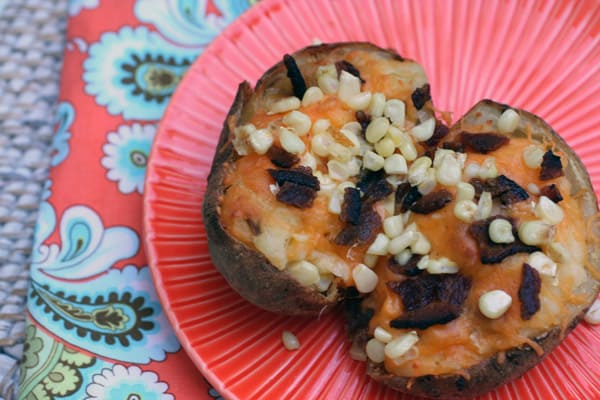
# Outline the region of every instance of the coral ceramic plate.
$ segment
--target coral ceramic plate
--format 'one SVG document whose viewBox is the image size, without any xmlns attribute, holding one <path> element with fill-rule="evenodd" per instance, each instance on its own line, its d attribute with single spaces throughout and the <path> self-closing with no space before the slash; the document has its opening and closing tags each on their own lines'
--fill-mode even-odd
<svg viewBox="0 0 600 400">
<path fill-rule="evenodd" d="M 211 264 L 201 214 L 207 176 L 223 121 L 241 80 L 255 81 L 268 67 L 281 59 L 282 55 L 310 44 L 316 38 L 326 42 L 352 40 L 369 41 L 421 62 L 428 74 L 437 108 L 453 111 L 456 119 L 479 99 L 487 97 L 532 111 L 545 119 L 572 145 L 588 167 L 595 187 L 600 189 L 600 141 L 598 137 L 598 107 L 600 103 L 600 8 L 597 1 L 515 1 L 309 0 L 263 0 L 229 27 L 192 66 L 175 94 L 157 135 L 147 174 L 145 216 L 147 252 L 160 297 L 181 342 L 200 370 L 226 399 L 409 399 L 371 381 L 364 374 L 364 366 L 350 359 L 341 319 L 331 314 L 317 320 L 278 317 L 247 304 L 227 284 Z M 582 323 L 546 360 L 521 378 L 487 395 L 484 399 L 600 399 L 600 328 Z M 296 333 L 302 344 L 300 352 L 286 352 L 280 340 L 283 329 Z"/>
</svg>

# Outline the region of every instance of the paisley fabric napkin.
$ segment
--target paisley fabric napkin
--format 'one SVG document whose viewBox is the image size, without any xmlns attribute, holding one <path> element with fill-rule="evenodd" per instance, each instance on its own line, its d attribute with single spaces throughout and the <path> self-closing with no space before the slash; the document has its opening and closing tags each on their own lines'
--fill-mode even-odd
<svg viewBox="0 0 600 400">
<path fill-rule="evenodd" d="M 61 91 L 52 152 L 52 169 L 46 187 L 35 235 L 31 269 L 25 350 L 20 377 L 20 399 L 63 399 L 152 400 L 221 398 L 196 369 L 182 349 L 169 324 L 155 292 L 142 246 L 142 200 L 145 169 L 156 128 L 174 90 L 193 61 L 224 27 L 251 5 L 253 0 L 72 0 L 69 5 L 67 43 L 61 80 Z"/>
</svg>

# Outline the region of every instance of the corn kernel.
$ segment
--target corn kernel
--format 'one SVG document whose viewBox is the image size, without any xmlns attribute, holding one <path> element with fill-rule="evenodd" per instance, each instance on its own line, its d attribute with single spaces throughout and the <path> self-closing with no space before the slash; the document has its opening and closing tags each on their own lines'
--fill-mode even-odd
<svg viewBox="0 0 600 400">
<path fill-rule="evenodd" d="M 249 123 L 235 128 L 234 133 L 233 144 L 236 151 L 239 155 L 248 155 L 250 151 L 250 147 L 249 140 L 250 136 L 257 130 L 253 124 Z"/>
<path fill-rule="evenodd" d="M 305 150 L 305 145 L 303 141 L 295 134 L 290 130 L 284 127 L 279 127 L 279 139 L 280 143 L 284 150 L 290 153 L 295 154 L 302 154 Z"/>
<path fill-rule="evenodd" d="M 479 174 L 481 167 L 476 163 L 469 163 L 464 167 L 464 172 L 465 176 L 469 179 L 474 178 L 479 176 Z"/>
<path fill-rule="evenodd" d="M 342 205 L 343 201 L 343 194 L 336 191 L 334 191 L 330 196 L 328 204 L 328 210 L 330 213 L 338 215 L 341 214 Z"/>
<path fill-rule="evenodd" d="M 316 289 L 320 292 L 327 292 L 330 287 L 334 279 L 330 276 L 321 276 L 319 280 L 315 285 Z"/>
<path fill-rule="evenodd" d="M 438 168 L 441 164 L 443 159 L 447 156 L 452 156 L 450 157 L 456 158 L 456 154 L 457 153 L 452 150 L 448 149 L 438 148 L 434 154 L 433 165 L 434 168 Z"/>
<path fill-rule="evenodd" d="M 367 151 L 363 158 L 363 164 L 364 168 L 374 171 L 377 171 L 383 168 L 385 161 L 383 157 L 371 151 Z"/>
<path fill-rule="evenodd" d="M 542 220 L 547 223 L 551 225 L 557 225 L 562 221 L 564 217 L 564 213 L 561 207 L 545 196 L 541 196 L 535 208 L 535 215 Z"/>
<path fill-rule="evenodd" d="M 394 143 L 391 138 L 390 138 L 386 136 L 387 137 L 385 137 L 375 144 L 374 148 L 377 153 L 383 157 L 388 157 L 393 154 L 395 150 L 395 146 Z"/>
<path fill-rule="evenodd" d="M 512 232 L 512 224 L 508 221 L 499 217 L 491 222 L 488 228 L 488 233 L 491 240 L 495 243 L 511 243 L 515 241 L 514 236 Z"/>
<path fill-rule="evenodd" d="M 379 259 L 379 257 L 378 255 L 370 254 L 365 254 L 363 261 L 363 263 L 369 267 L 370 268 L 374 268 L 376 265 Z"/>
<path fill-rule="evenodd" d="M 330 160 L 327 162 L 328 174 L 332 179 L 339 181 L 346 181 L 351 175 L 351 170 L 347 163 L 343 163 L 339 161 L 335 160 Z"/>
<path fill-rule="evenodd" d="M 534 195 L 538 195 L 540 194 L 540 190 L 539 186 L 534 183 L 531 183 L 527 185 L 527 188 L 528 192 Z"/>
<path fill-rule="evenodd" d="M 400 128 L 404 128 L 405 124 L 405 104 L 403 101 L 396 99 L 389 99 L 385 104 L 384 111 L 384 115 L 389 118 L 393 125 Z"/>
<path fill-rule="evenodd" d="M 375 288 L 378 282 L 378 277 L 376 273 L 364 264 L 357 264 L 352 271 L 352 276 L 357 290 L 361 293 L 368 293 L 372 292 Z"/>
<path fill-rule="evenodd" d="M 495 178 L 498 176 L 498 172 L 496 164 L 496 161 L 494 157 L 489 157 L 484 160 L 480 168 L 479 173 L 479 177 L 482 179 L 486 179 Z"/>
<path fill-rule="evenodd" d="M 542 148 L 536 145 L 529 145 L 523 152 L 523 159 L 525 163 L 529 168 L 534 169 L 538 168 L 541 166 L 545 152 Z"/>
<path fill-rule="evenodd" d="M 326 133 L 330 127 L 331 125 L 330 121 L 327 119 L 317 119 L 314 123 L 312 128 L 313 134 L 317 135 L 322 133 Z"/>
<path fill-rule="evenodd" d="M 413 137 L 414 137 L 416 141 L 421 142 L 425 141 L 431 138 L 433 135 L 435 127 L 435 118 L 430 118 L 418 125 L 412 128 L 411 133 Z"/>
<path fill-rule="evenodd" d="M 384 233 L 391 239 L 392 239 L 398 236 L 403 232 L 404 226 L 403 220 L 401 215 L 395 215 L 397 216 L 392 216 L 384 219 L 383 223 Z"/>
<path fill-rule="evenodd" d="M 374 331 L 374 337 L 381 342 L 386 344 L 390 342 L 393 338 L 392 334 L 380 326 L 377 326 Z"/>
<path fill-rule="evenodd" d="M 279 100 L 274 102 L 269 109 L 266 115 L 270 115 L 282 113 L 298 109 L 301 104 L 300 99 L 291 95 L 290 97 L 283 98 Z"/>
<path fill-rule="evenodd" d="M 426 156 L 422 156 L 415 160 L 411 165 L 408 170 L 408 180 L 411 185 L 415 186 L 422 182 L 426 178 L 428 171 L 432 164 L 432 159 Z"/>
<path fill-rule="evenodd" d="M 387 174 L 406 175 L 408 171 L 407 164 L 405 159 L 402 155 L 398 154 L 393 154 L 385 159 L 384 164 L 384 169 Z"/>
<path fill-rule="evenodd" d="M 417 265 L 418 269 L 422 270 L 426 270 L 428 266 L 430 261 L 430 257 L 428 255 L 424 255 L 418 262 Z"/>
<path fill-rule="evenodd" d="M 418 335 L 416 331 L 411 331 L 394 339 L 390 342 L 386 344 L 384 350 L 385 354 L 388 358 L 395 359 L 400 357 L 406 353 L 417 343 L 419 339 Z"/>
<path fill-rule="evenodd" d="M 314 135 L 311 140 L 311 151 L 316 155 L 322 157 L 327 157 L 329 154 L 329 150 L 330 146 L 334 143 L 333 137 L 327 133 L 321 133 L 323 134 Z"/>
<path fill-rule="evenodd" d="M 296 350 L 300 348 L 300 343 L 298 339 L 294 334 L 287 330 L 282 332 L 282 341 L 285 348 L 290 351 Z"/>
<path fill-rule="evenodd" d="M 312 153 L 308 152 L 305 152 L 300 159 L 300 165 L 308 167 L 310 167 L 314 172 L 317 168 L 317 161 L 315 157 Z"/>
<path fill-rule="evenodd" d="M 473 200 L 475 195 L 475 191 L 474 187 L 470 184 L 465 182 L 459 182 L 457 185 L 457 190 L 456 199 L 457 201 L 466 200 Z"/>
<path fill-rule="evenodd" d="M 600 324 L 600 300 L 596 299 L 586 313 L 584 317 L 585 321 L 590 324 Z"/>
<path fill-rule="evenodd" d="M 529 255 L 527 263 L 533 268 L 537 270 L 540 274 L 545 275 L 552 277 L 555 277 L 557 273 L 557 265 L 552 259 L 542 252 L 534 252 Z"/>
<path fill-rule="evenodd" d="M 367 342 L 365 350 L 369 360 L 375 363 L 381 363 L 385 361 L 385 354 L 384 350 L 386 345 L 374 337 Z"/>
<path fill-rule="evenodd" d="M 365 110 L 369 105 L 372 97 L 372 93 L 367 91 L 368 92 L 361 92 L 357 94 L 350 97 L 349 99 L 345 100 L 345 103 L 351 108 L 356 111 Z"/>
<path fill-rule="evenodd" d="M 506 312 L 510 307 L 512 303 L 512 297 L 507 293 L 501 290 L 493 290 L 485 293 L 480 297 L 478 303 L 481 312 L 486 318 L 495 319 L 499 318 L 506 313 Z"/>
<path fill-rule="evenodd" d="M 390 126 L 389 120 L 384 117 L 379 117 L 372 120 L 367 127 L 365 135 L 368 142 L 373 144 L 376 143 L 383 138 L 386 134 Z"/>
<path fill-rule="evenodd" d="M 267 129 L 259 129 L 250 133 L 248 140 L 250 144 L 256 153 L 261 155 L 266 153 L 270 148 L 274 141 L 273 134 Z"/>
<path fill-rule="evenodd" d="M 483 192 L 480 197 L 474 217 L 475 220 L 481 220 L 486 219 L 490 216 L 492 211 L 493 205 L 492 197 L 490 192 Z"/>
<path fill-rule="evenodd" d="M 561 263 L 565 263 L 571 260 L 571 256 L 569 251 L 566 247 L 561 244 L 557 242 L 551 242 L 548 247 L 548 251 L 551 258 Z"/>
<path fill-rule="evenodd" d="M 306 91 L 302 99 L 302 106 L 305 107 L 311 105 L 320 101 L 324 98 L 324 94 L 322 90 L 318 87 L 312 86 L 314 87 L 309 87 Z"/>
<path fill-rule="evenodd" d="M 418 237 L 417 233 L 409 230 L 410 231 L 405 231 L 398 236 L 393 238 L 388 245 L 388 250 L 390 254 L 398 255 L 409 247 L 414 244 Z"/>
<path fill-rule="evenodd" d="M 427 265 L 426 269 L 428 273 L 433 274 L 453 274 L 458 272 L 458 266 L 453 262 L 445 258 L 441 259 L 430 259 Z"/>
<path fill-rule="evenodd" d="M 551 241 L 554 235 L 554 230 L 553 226 L 546 223 L 542 221 L 527 221 L 520 224 L 518 231 L 519 238 L 527 245 L 540 245 L 548 243 Z"/>
<path fill-rule="evenodd" d="M 317 78 L 317 82 L 320 89 L 326 94 L 330 94 L 337 93 L 339 88 L 339 81 L 337 77 L 337 72 L 336 67 L 332 64 L 327 65 L 318 67 L 316 72 Z"/>
<path fill-rule="evenodd" d="M 332 158 L 337 160 L 341 162 L 349 162 L 352 157 L 352 153 L 351 149 L 339 143 L 335 142 L 330 145 L 329 150 L 329 156 Z"/>
<path fill-rule="evenodd" d="M 518 113 L 514 110 L 509 108 L 504 111 L 500 116 L 497 121 L 498 130 L 502 133 L 510 133 L 514 131 L 518 126 L 520 121 L 520 117 Z"/>
<path fill-rule="evenodd" d="M 338 94 L 338 98 L 344 102 L 348 102 L 352 97 L 360 93 L 361 85 L 360 79 L 346 71 L 341 71 L 339 79 L 339 85 Z"/>
<path fill-rule="evenodd" d="M 382 256 L 388 254 L 388 247 L 390 240 L 385 234 L 379 233 L 374 240 L 367 250 L 367 254 L 379 255 Z"/>
<path fill-rule="evenodd" d="M 403 266 L 407 264 L 412 257 L 412 253 L 410 249 L 407 249 L 403 250 L 394 256 L 395 260 L 398 264 Z M 390 247 L 391 249 L 391 245 L 390 243 Z"/>
<path fill-rule="evenodd" d="M 417 239 L 411 246 L 411 251 L 415 254 L 423 255 L 428 254 L 431 250 L 431 245 L 430 243 L 423 233 L 419 232 L 417 232 Z"/>
<path fill-rule="evenodd" d="M 460 220 L 467 223 L 470 223 L 474 221 L 478 206 L 471 200 L 461 200 L 456 202 L 454 209 L 454 215 Z"/>
<path fill-rule="evenodd" d="M 294 110 L 287 114 L 283 119 L 283 123 L 290 128 L 293 129 L 294 133 L 299 136 L 303 136 L 309 132 L 312 124 L 310 117 L 304 113 Z"/>
<path fill-rule="evenodd" d="M 461 181 L 462 173 L 460 165 L 456 158 L 452 154 L 448 154 L 444 156 L 439 165 L 436 169 L 436 178 L 439 183 L 443 185 L 450 186 L 455 186 Z"/>
<path fill-rule="evenodd" d="M 376 92 L 372 96 L 368 111 L 369 115 L 373 118 L 375 118 L 383 116 L 385 104 L 386 104 L 386 99 L 383 93 Z"/>
<path fill-rule="evenodd" d="M 425 178 L 418 184 L 418 191 L 423 195 L 429 194 L 434 190 L 437 185 L 436 174 L 436 170 L 433 168 L 428 168 Z"/>
<path fill-rule="evenodd" d="M 316 266 L 308 261 L 303 260 L 290 263 L 286 268 L 286 271 L 294 278 L 304 286 L 309 286 L 315 284 L 319 281 L 320 277 L 319 272 Z"/>
</svg>

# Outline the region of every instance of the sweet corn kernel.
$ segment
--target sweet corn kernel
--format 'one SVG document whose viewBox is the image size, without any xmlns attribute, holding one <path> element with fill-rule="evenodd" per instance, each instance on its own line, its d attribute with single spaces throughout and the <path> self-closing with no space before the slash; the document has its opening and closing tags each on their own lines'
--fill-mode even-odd
<svg viewBox="0 0 600 400">
<path fill-rule="evenodd" d="M 531 183 L 527 185 L 527 189 L 529 193 L 536 195 L 538 195 L 540 194 L 540 190 L 539 186 L 534 183 Z"/>
<path fill-rule="evenodd" d="M 295 154 L 302 154 L 305 150 L 305 145 L 303 141 L 295 134 L 290 130 L 284 127 L 279 127 L 279 139 L 280 143 L 284 150 L 290 153 Z"/>
<path fill-rule="evenodd" d="M 459 182 L 456 187 L 457 187 L 457 191 L 456 198 L 457 201 L 466 200 L 473 200 L 475 195 L 475 191 L 474 187 L 470 184 L 465 182 Z"/>
<path fill-rule="evenodd" d="M 361 293 L 368 293 L 372 292 L 375 288 L 378 282 L 378 277 L 376 273 L 364 264 L 357 264 L 352 271 L 352 276 L 357 290 Z"/>
<path fill-rule="evenodd" d="M 380 326 L 377 326 L 374 331 L 374 337 L 381 342 L 386 344 L 390 342 L 393 338 L 392 334 Z"/>
<path fill-rule="evenodd" d="M 340 133 L 349 140 L 353 145 L 349 147 L 354 156 L 360 154 L 361 144 L 361 139 L 359 139 L 361 135 L 362 129 L 358 122 L 355 121 L 344 124 L 340 130 Z"/>
<path fill-rule="evenodd" d="M 377 153 L 383 157 L 388 157 L 393 154 L 394 154 L 395 149 L 395 145 L 391 138 L 390 138 L 386 136 L 374 145 L 374 148 Z"/>
<path fill-rule="evenodd" d="M 398 236 L 394 238 L 389 242 L 388 249 L 389 253 L 396 255 L 400 254 L 402 252 L 415 243 L 418 238 L 417 232 L 410 231 L 405 231 Z"/>
<path fill-rule="evenodd" d="M 423 233 L 419 232 L 418 231 L 416 240 L 411 246 L 411 251 L 415 254 L 423 255 L 428 254 L 431 250 L 431 245 L 430 243 Z"/>
<path fill-rule="evenodd" d="M 361 85 L 360 79 L 346 71 L 341 71 L 339 79 L 338 98 L 344 102 L 348 102 L 352 97 L 360 93 Z"/>
<path fill-rule="evenodd" d="M 313 87 L 309 87 L 306 91 L 302 99 L 302 106 L 305 107 L 318 102 L 322 100 L 324 98 L 324 94 L 321 88 L 314 86 Z"/>
<path fill-rule="evenodd" d="M 324 66 L 318 67 L 316 72 L 317 78 L 317 82 L 320 89 L 326 94 L 330 94 L 337 93 L 339 88 L 339 80 L 338 80 L 336 67 L 332 64 Z"/>
<path fill-rule="evenodd" d="M 335 159 L 341 162 L 349 162 L 352 157 L 352 153 L 351 149 L 339 143 L 335 142 L 330 145 L 329 150 L 329 157 Z"/>
<path fill-rule="evenodd" d="M 496 164 L 496 161 L 494 157 L 487 157 L 483 162 L 480 168 L 479 173 L 479 177 L 482 179 L 486 179 L 495 178 L 498 176 L 498 172 Z"/>
<path fill-rule="evenodd" d="M 504 111 L 500 116 L 497 121 L 498 130 L 502 133 L 510 133 L 514 131 L 518 126 L 520 122 L 520 117 L 518 113 L 514 110 L 509 108 Z"/>
<path fill-rule="evenodd" d="M 380 256 L 388 254 L 388 247 L 390 240 L 385 234 L 379 233 L 374 240 L 367 250 L 366 254 L 380 255 Z"/>
<path fill-rule="evenodd" d="M 388 195 L 383 201 L 382 205 L 385 212 L 386 216 L 393 216 L 395 212 L 395 193 L 391 193 L 393 194 Z M 387 178 L 385 179 L 389 182 Z"/>
<path fill-rule="evenodd" d="M 393 154 L 385 159 L 384 164 L 384 169 L 387 174 L 406 175 L 408 171 L 407 163 L 405 158 L 399 154 Z"/>
<path fill-rule="evenodd" d="M 361 92 L 357 94 L 352 96 L 344 102 L 349 106 L 349 107 L 356 111 L 362 110 L 366 110 L 370 103 L 372 97 L 372 93 L 367 91 L 368 92 Z"/>
<path fill-rule="evenodd" d="M 425 178 L 418 185 L 418 191 L 423 195 L 429 194 L 434 190 L 437 185 L 436 174 L 436 170 L 433 168 L 428 168 Z"/>
<path fill-rule="evenodd" d="M 412 257 L 412 253 L 409 248 L 404 250 L 394 256 L 395 261 L 400 265 L 406 265 Z M 391 248 L 391 243 L 390 246 Z"/>
<path fill-rule="evenodd" d="M 317 135 L 322 133 L 326 133 L 331 126 L 330 120 L 326 119 L 317 119 L 313 124 L 312 128 L 313 134 Z"/>
<path fill-rule="evenodd" d="M 438 148 L 434 154 L 433 165 L 434 168 L 438 168 L 440 165 L 443 159 L 447 156 L 451 156 L 456 159 L 456 154 L 457 153 L 452 150 L 448 149 Z"/>
<path fill-rule="evenodd" d="M 388 358 L 395 359 L 400 357 L 406 353 L 417 343 L 419 339 L 418 335 L 416 331 L 411 331 L 394 339 L 390 342 L 386 344 L 384 350 L 385 354 Z"/>
<path fill-rule="evenodd" d="M 405 104 L 402 100 L 396 99 L 389 99 L 385 104 L 384 111 L 384 115 L 389 118 L 393 125 L 400 128 L 404 128 L 405 124 Z"/>
<path fill-rule="evenodd" d="M 490 192 L 483 192 L 480 197 L 474 217 L 475 220 L 482 220 L 488 218 L 491 214 L 493 206 L 492 196 Z"/>
<path fill-rule="evenodd" d="M 383 93 L 376 92 L 372 96 L 368 111 L 369 115 L 373 118 L 375 118 L 383 116 L 385 104 L 386 104 L 386 99 Z"/>
<path fill-rule="evenodd" d="M 479 172 L 481 168 L 477 163 L 469 163 L 464 167 L 464 172 L 465 176 L 469 179 L 474 178 L 479 176 Z"/>
<path fill-rule="evenodd" d="M 319 281 L 320 277 L 319 272 L 316 266 L 308 261 L 303 260 L 290 263 L 286 268 L 287 272 L 300 283 L 305 286 L 309 286 L 315 284 Z"/>
<path fill-rule="evenodd" d="M 293 129 L 294 133 L 299 136 L 303 136 L 309 132 L 312 124 L 310 117 L 304 113 L 294 110 L 287 114 L 283 119 L 283 123 L 290 128 Z"/>
<path fill-rule="evenodd" d="M 462 174 L 461 167 L 457 159 L 451 154 L 446 154 L 442 159 L 439 165 L 436 169 L 436 178 L 439 183 L 443 185 L 450 186 L 454 186 L 458 184 L 461 180 Z"/>
<path fill-rule="evenodd" d="M 379 256 L 378 255 L 370 254 L 365 254 L 363 261 L 363 263 L 369 267 L 370 268 L 374 268 L 377 263 Z"/>
<path fill-rule="evenodd" d="M 470 223 L 474 221 L 478 206 L 471 200 L 461 200 L 456 202 L 454 209 L 454 215 L 460 220 L 467 223 Z"/>
<path fill-rule="evenodd" d="M 545 275 L 552 277 L 555 277 L 557 272 L 557 265 L 552 259 L 542 252 L 534 252 L 529 255 L 527 263 L 533 268 L 537 270 L 540 274 Z"/>
<path fill-rule="evenodd" d="M 564 217 L 564 213 L 561 207 L 545 196 L 541 196 L 535 208 L 535 215 L 542 220 L 547 223 L 551 225 L 557 225 L 562 221 Z"/>
<path fill-rule="evenodd" d="M 432 164 L 432 159 L 426 156 L 422 156 L 415 160 L 411 165 L 408 170 L 408 180 L 412 186 L 416 186 L 420 183 L 426 178 L 428 171 Z"/>
<path fill-rule="evenodd" d="M 269 109 L 266 115 L 270 115 L 282 113 L 298 109 L 301 105 L 301 101 L 297 97 L 291 96 L 289 97 L 283 98 L 273 103 Z"/>
<path fill-rule="evenodd" d="M 329 177 L 335 180 L 340 181 L 346 181 L 351 175 L 351 170 L 349 166 L 345 163 L 335 160 L 329 160 L 327 163 L 328 173 Z"/>
<path fill-rule="evenodd" d="M 436 123 L 434 118 L 430 118 L 418 125 L 412 128 L 411 133 L 417 142 L 422 142 L 430 139 L 433 135 L 435 127 L 435 123 Z"/>
<path fill-rule="evenodd" d="M 512 224 L 508 221 L 504 219 L 499 218 L 492 221 L 489 226 L 488 231 L 489 236 L 491 240 L 495 243 L 511 243 L 515 241 L 514 236 L 512 232 Z"/>
<path fill-rule="evenodd" d="M 529 145 L 523 152 L 523 159 L 526 165 L 530 168 L 535 169 L 540 167 L 542 163 L 545 152 L 542 148 L 536 145 Z"/>
<path fill-rule="evenodd" d="M 493 290 L 487 292 L 480 296 L 478 303 L 481 313 L 486 317 L 492 319 L 496 319 L 502 316 L 510 307 L 512 303 L 512 297 L 507 293 L 502 290 Z"/>
<path fill-rule="evenodd" d="M 365 349 L 368 359 L 375 363 L 381 363 L 385 361 L 385 354 L 384 350 L 386 345 L 374 337 L 367 342 Z"/>
<path fill-rule="evenodd" d="M 554 234 L 554 230 L 553 226 L 542 221 L 527 221 L 520 224 L 518 231 L 519 238 L 527 245 L 540 245 L 548 243 L 552 240 Z"/>
<path fill-rule="evenodd" d="M 571 255 L 567 248 L 561 244 L 557 242 L 551 242 L 548 247 L 548 251 L 551 258 L 561 263 L 565 263 L 571 260 Z"/>
<path fill-rule="evenodd" d="M 234 133 L 233 144 L 236 151 L 239 155 L 248 155 L 251 149 L 251 145 L 249 143 L 249 139 L 253 132 L 257 130 L 253 124 L 249 123 L 235 128 Z"/>
<path fill-rule="evenodd" d="M 315 157 L 312 153 L 308 152 L 305 152 L 300 159 L 300 165 L 310 167 L 314 172 L 317 168 L 317 161 Z"/>
<path fill-rule="evenodd" d="M 330 196 L 328 204 L 328 210 L 330 213 L 338 215 L 341 214 L 341 210 L 343 201 L 343 194 L 336 191 L 334 191 Z"/>
<path fill-rule="evenodd" d="M 418 261 L 417 265 L 418 269 L 422 270 L 426 270 L 429 264 L 430 258 L 428 255 L 425 255 Z"/>
<path fill-rule="evenodd" d="M 377 117 L 372 120 L 367 127 L 365 135 L 366 138 L 369 143 L 376 143 L 383 138 L 386 134 L 390 126 L 389 120 L 384 117 Z"/>
<path fill-rule="evenodd" d="M 250 133 L 248 139 L 250 144 L 256 153 L 262 155 L 266 153 L 270 148 L 274 141 L 273 134 L 267 129 L 259 129 Z"/>
<path fill-rule="evenodd" d="M 436 260 L 432 259 L 429 260 L 426 267 L 427 272 L 431 274 L 453 274 L 458 272 L 458 266 L 453 262 L 445 258 Z"/>
<path fill-rule="evenodd" d="M 282 332 L 282 341 L 285 348 L 290 351 L 297 350 L 300 348 L 300 343 L 298 339 L 294 334 L 287 330 Z"/>
<path fill-rule="evenodd" d="M 396 215 L 384 219 L 383 223 L 384 233 L 391 239 L 395 238 L 403 232 L 404 226 L 403 220 L 401 215 Z"/>
<path fill-rule="evenodd" d="M 597 298 L 585 314 L 584 319 L 587 323 L 592 324 L 600 324 L 600 300 L 598 299 Z"/>
<path fill-rule="evenodd" d="M 329 288 L 333 282 L 333 278 L 330 276 L 321 276 L 319 280 L 315 285 L 316 289 L 320 292 L 326 292 Z"/>
<path fill-rule="evenodd" d="M 376 153 L 372 151 L 367 151 L 363 157 L 363 164 L 364 168 L 374 171 L 377 171 L 383 168 L 385 161 L 383 157 Z"/>
</svg>

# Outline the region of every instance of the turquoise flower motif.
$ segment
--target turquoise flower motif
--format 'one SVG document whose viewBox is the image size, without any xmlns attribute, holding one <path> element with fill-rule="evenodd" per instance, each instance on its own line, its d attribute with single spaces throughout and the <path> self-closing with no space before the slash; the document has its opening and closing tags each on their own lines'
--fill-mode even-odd
<svg viewBox="0 0 600 400">
<path fill-rule="evenodd" d="M 71 17 L 78 15 L 83 9 L 88 9 L 97 8 L 99 5 L 99 0 L 69 0 L 68 7 L 68 12 Z"/>
<path fill-rule="evenodd" d="M 250 0 L 213 0 L 213 4 L 216 10 L 209 10 L 208 0 L 137 0 L 134 11 L 138 19 L 155 25 L 159 32 L 173 42 L 186 46 L 197 47 L 206 47 L 228 24 L 234 20 L 250 6 Z"/>
<path fill-rule="evenodd" d="M 69 130 L 75 118 L 75 111 L 72 105 L 68 102 L 61 102 L 58 107 L 55 119 L 55 123 L 57 127 L 52 142 L 51 150 L 52 154 L 51 165 L 56 166 L 58 165 L 67 158 L 70 149 L 69 144 L 69 140 L 71 137 Z"/>
<path fill-rule="evenodd" d="M 149 31 L 146 27 L 134 28 L 127 26 L 116 32 L 108 32 L 103 34 L 98 42 L 90 46 L 89 57 L 85 60 L 83 78 L 86 83 L 85 92 L 95 97 L 96 102 L 101 106 L 105 106 L 110 114 L 115 115 L 121 114 L 125 120 L 155 120 L 161 117 L 170 98 L 176 87 L 191 63 L 197 55 L 197 51 L 174 46 L 157 33 Z"/>
<path fill-rule="evenodd" d="M 122 365 L 116 365 L 111 369 L 103 369 L 100 374 L 94 375 L 92 379 L 92 383 L 87 386 L 86 392 L 87 396 L 84 400 L 175 400 L 174 396 L 167 393 L 168 385 L 164 382 L 158 381 L 159 377 L 156 373 L 149 371 L 143 372 L 139 367 L 135 366 L 126 367 Z"/>
<path fill-rule="evenodd" d="M 121 193 L 128 194 L 136 191 L 141 194 L 143 193 L 144 180 L 147 162 L 156 129 L 155 125 L 146 125 L 134 124 L 130 126 L 124 125 L 119 127 L 117 132 L 109 133 L 108 138 L 108 143 L 103 146 L 105 156 L 101 160 L 102 165 L 108 170 L 107 177 L 109 180 L 118 182 L 118 188 Z"/>
</svg>

